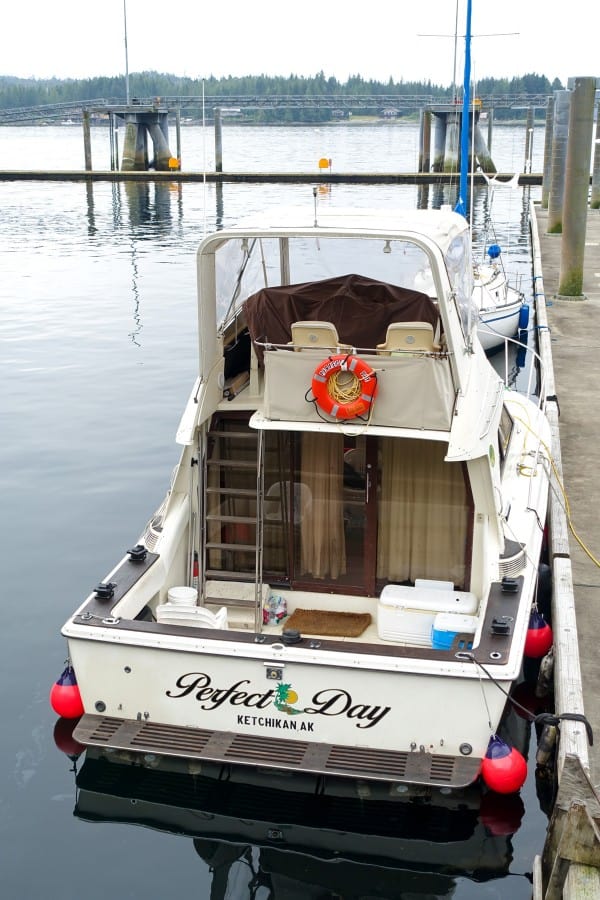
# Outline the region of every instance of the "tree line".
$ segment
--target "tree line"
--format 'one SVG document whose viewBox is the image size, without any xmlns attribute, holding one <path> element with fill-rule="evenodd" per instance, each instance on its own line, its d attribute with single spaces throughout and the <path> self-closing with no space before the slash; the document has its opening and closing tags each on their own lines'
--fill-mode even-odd
<svg viewBox="0 0 600 900">
<path fill-rule="evenodd" d="M 150 71 L 129 74 L 130 97 L 198 97 L 200 104 L 203 93 L 206 105 L 213 107 L 216 99 L 226 102 L 228 97 L 244 96 L 271 97 L 290 95 L 307 98 L 333 94 L 345 99 L 345 108 L 351 109 L 351 99 L 368 96 L 395 97 L 425 95 L 441 102 L 452 98 L 453 87 L 424 82 L 388 80 L 384 82 L 364 79 L 359 75 L 353 75 L 344 82 L 320 72 L 314 76 L 280 76 L 250 75 L 238 77 L 195 79 Z M 119 103 L 125 103 L 125 76 L 81 79 L 41 79 L 0 76 L 0 110 L 69 103 L 84 103 L 103 98 Z M 487 98 L 521 94 L 549 94 L 563 87 L 557 78 L 552 82 L 546 77 L 534 73 L 509 79 L 482 79 L 477 85 L 477 93 Z M 332 109 L 293 109 L 249 110 L 243 116 L 252 121 L 322 121 L 332 117 Z M 498 109 L 495 118 L 515 115 L 511 111 Z"/>
</svg>

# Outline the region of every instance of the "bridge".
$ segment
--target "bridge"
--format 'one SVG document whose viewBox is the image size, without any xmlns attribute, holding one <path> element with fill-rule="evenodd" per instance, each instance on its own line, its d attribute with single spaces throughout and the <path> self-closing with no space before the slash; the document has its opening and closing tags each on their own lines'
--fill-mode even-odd
<svg viewBox="0 0 600 900">
<path fill-rule="evenodd" d="M 223 115 L 266 110 L 328 110 L 346 117 L 351 113 L 384 115 L 386 111 L 395 115 L 404 115 L 453 103 L 450 89 L 447 96 L 435 95 L 376 94 L 368 95 L 334 94 L 310 95 L 205 95 L 204 106 L 211 115 L 214 108 L 221 108 Z M 80 122 L 85 111 L 94 116 L 106 116 L 125 106 L 123 98 L 97 98 L 43 105 L 0 110 L 0 125 L 31 124 L 69 120 Z M 543 94 L 515 94 L 511 95 L 480 95 L 481 108 L 485 110 L 537 108 L 545 108 L 551 95 Z M 128 108 L 138 106 L 149 108 L 159 105 L 170 110 L 188 111 L 200 117 L 202 111 L 203 99 L 201 95 L 167 96 L 145 98 L 134 98 Z"/>
</svg>

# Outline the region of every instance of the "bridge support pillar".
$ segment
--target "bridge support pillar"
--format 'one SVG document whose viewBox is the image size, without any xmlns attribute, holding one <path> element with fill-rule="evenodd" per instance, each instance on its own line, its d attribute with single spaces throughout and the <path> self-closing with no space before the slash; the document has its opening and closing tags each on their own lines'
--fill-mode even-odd
<svg viewBox="0 0 600 900">
<path fill-rule="evenodd" d="M 478 123 L 475 123 L 474 140 L 474 151 L 481 169 L 487 174 L 495 174 L 497 170 L 492 158 L 489 150 Z"/>
<path fill-rule="evenodd" d="M 435 116 L 435 137 L 433 163 L 433 172 L 458 173 L 460 166 L 460 135 L 462 116 L 462 109 L 455 105 L 444 108 L 436 108 L 432 111 Z M 471 135 L 468 146 L 472 145 L 479 165 L 484 172 L 490 174 L 495 174 L 497 170 L 484 136 L 478 122 L 480 110 L 476 109 L 474 119 L 470 124 Z M 469 168 L 473 169 L 473 160 L 469 159 Z"/>
<path fill-rule="evenodd" d="M 159 171 L 167 171 L 179 167 L 179 160 L 173 157 L 169 147 L 168 122 L 168 112 L 155 106 L 139 106 L 133 105 L 121 108 L 114 108 L 111 112 L 125 121 L 125 135 L 122 156 L 121 171 L 143 171 L 153 168 Z M 153 154 L 151 160 L 148 151 L 148 141 L 150 137 L 153 147 Z"/>
<path fill-rule="evenodd" d="M 446 116 L 435 115 L 434 149 L 433 160 L 433 172 L 442 172 L 444 169 L 444 158 L 446 138 Z"/>
<path fill-rule="evenodd" d="M 455 114 L 447 117 L 445 152 L 443 166 L 443 171 L 446 173 L 459 172 L 460 142 L 460 133 L 459 116 Z"/>
</svg>

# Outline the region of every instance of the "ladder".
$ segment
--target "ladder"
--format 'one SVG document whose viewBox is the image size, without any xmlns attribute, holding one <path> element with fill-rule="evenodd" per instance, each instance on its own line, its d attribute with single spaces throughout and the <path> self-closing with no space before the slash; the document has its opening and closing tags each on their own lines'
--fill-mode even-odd
<svg viewBox="0 0 600 900">
<path fill-rule="evenodd" d="M 261 630 L 264 593 L 262 582 L 262 516 L 263 492 L 262 433 L 250 428 L 244 421 L 234 422 L 228 419 L 217 419 L 208 430 L 206 451 L 203 455 L 203 499 L 204 521 L 202 525 L 202 592 L 206 603 L 254 609 L 254 628 L 257 633 Z M 225 594 L 219 589 L 219 596 L 206 596 L 206 582 L 213 579 L 221 580 L 228 588 Z M 255 591 L 248 590 L 250 582 Z"/>
</svg>

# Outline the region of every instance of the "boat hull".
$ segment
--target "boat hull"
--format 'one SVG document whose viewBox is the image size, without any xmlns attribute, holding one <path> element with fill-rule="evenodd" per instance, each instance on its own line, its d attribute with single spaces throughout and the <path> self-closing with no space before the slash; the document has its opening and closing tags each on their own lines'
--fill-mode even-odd
<svg viewBox="0 0 600 900">
<path fill-rule="evenodd" d="M 70 652 L 78 677 L 85 709 L 98 713 L 86 715 L 77 727 L 77 739 L 86 744 L 218 762 L 422 784 L 464 786 L 476 779 L 490 736 L 488 713 L 499 722 L 506 697 L 495 683 L 482 684 L 469 663 L 430 666 L 431 674 L 373 669 L 364 657 L 361 668 L 325 664 L 317 659 L 304 663 L 292 658 L 287 650 L 265 648 L 261 655 L 243 656 L 244 646 L 221 646 L 220 653 L 162 650 L 155 645 L 141 646 L 70 640 Z"/>
<path fill-rule="evenodd" d="M 518 331 L 522 305 L 522 301 L 518 300 L 514 303 L 502 308 L 489 311 L 485 311 L 480 314 L 480 321 L 477 332 L 481 344 L 484 350 L 488 351 L 496 348 L 504 344 L 505 339 L 514 338 Z"/>
</svg>

